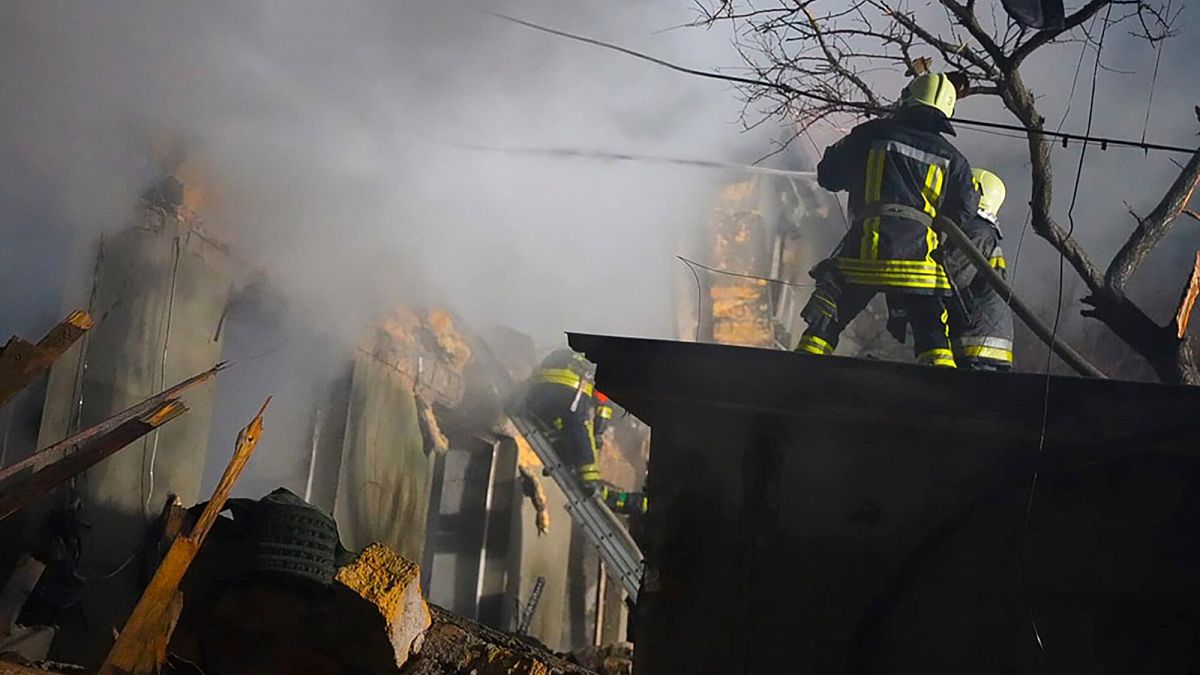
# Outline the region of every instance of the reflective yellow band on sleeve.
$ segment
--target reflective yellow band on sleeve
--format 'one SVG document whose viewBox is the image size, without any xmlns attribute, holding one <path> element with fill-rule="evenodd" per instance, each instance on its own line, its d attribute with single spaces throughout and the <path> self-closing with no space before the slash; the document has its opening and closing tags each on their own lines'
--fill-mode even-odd
<svg viewBox="0 0 1200 675">
<path fill-rule="evenodd" d="M 609 406 L 602 406 L 598 408 L 598 416 L 602 419 L 611 420 L 613 416 L 613 408 Z"/>
</svg>

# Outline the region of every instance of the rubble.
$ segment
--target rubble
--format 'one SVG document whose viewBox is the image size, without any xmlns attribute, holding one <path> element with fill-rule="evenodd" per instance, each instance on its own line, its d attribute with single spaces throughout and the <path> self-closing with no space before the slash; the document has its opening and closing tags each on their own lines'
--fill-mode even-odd
<svg viewBox="0 0 1200 675">
<path fill-rule="evenodd" d="M 404 665 L 413 649 L 419 649 L 421 636 L 431 623 L 430 613 L 420 590 L 420 570 L 416 564 L 401 557 L 379 543 L 368 546 L 352 563 L 338 570 L 335 577 L 338 582 L 375 606 L 384 619 L 389 640 L 395 652 L 395 663 L 398 668 Z"/>
<path fill-rule="evenodd" d="M 580 665 L 589 669 L 600 675 L 632 675 L 633 667 L 634 644 L 627 642 L 621 642 L 612 644 L 588 647 L 575 651 L 573 657 Z"/>
<path fill-rule="evenodd" d="M 420 651 L 401 672 L 405 675 L 512 675 L 585 675 L 593 672 L 550 652 L 533 641 L 506 634 L 453 614 L 435 605 L 431 605 L 432 625 L 427 631 Z"/>
<path fill-rule="evenodd" d="M 19 559 L 15 570 L 4 584 L 0 594 L 0 654 L 10 652 L 35 661 L 46 658 L 56 630 L 50 626 L 24 626 L 17 623 L 18 616 L 45 569 L 45 564 L 28 554 L 23 554 Z"/>
</svg>

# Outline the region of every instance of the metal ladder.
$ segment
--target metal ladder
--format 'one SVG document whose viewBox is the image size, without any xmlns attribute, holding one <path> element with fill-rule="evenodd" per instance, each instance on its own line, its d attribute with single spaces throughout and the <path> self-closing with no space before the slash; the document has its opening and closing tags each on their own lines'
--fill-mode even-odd
<svg viewBox="0 0 1200 675">
<path fill-rule="evenodd" d="M 643 561 L 642 553 L 624 525 L 598 496 L 586 494 L 571 468 L 563 464 L 539 425 L 533 420 L 516 412 L 511 418 L 518 431 L 526 438 L 546 469 L 545 473 L 551 476 L 565 495 L 567 502 L 566 508 L 571 517 L 582 529 L 589 542 L 596 547 L 611 577 L 620 582 L 630 601 L 636 604 L 642 575 Z"/>
</svg>

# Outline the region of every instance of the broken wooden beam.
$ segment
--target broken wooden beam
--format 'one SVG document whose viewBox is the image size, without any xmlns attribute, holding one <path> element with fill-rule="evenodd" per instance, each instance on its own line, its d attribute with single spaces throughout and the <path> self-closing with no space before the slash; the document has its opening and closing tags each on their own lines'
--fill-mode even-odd
<svg viewBox="0 0 1200 675">
<path fill-rule="evenodd" d="M 1174 319 L 1177 338 L 1182 341 L 1186 336 L 1191 313 L 1200 294 L 1200 250 L 1195 255 L 1194 263 L 1187 282 L 1183 289 Z"/>
<path fill-rule="evenodd" d="M 18 393 L 48 367 L 94 325 L 88 312 L 74 311 L 58 324 L 40 341 L 35 345 L 13 335 L 0 351 L 0 407 L 4 406 Z"/>
<path fill-rule="evenodd" d="M 247 463 L 262 434 L 264 413 L 271 399 L 268 398 L 254 419 L 239 433 L 234 453 L 210 499 L 190 532 L 175 539 L 142 595 L 97 675 L 146 674 L 159 672 L 165 661 L 166 649 L 182 608 L 182 597 L 179 591 L 179 585 L 228 499 L 237 480 Z"/>
<path fill-rule="evenodd" d="M 194 376 L 109 418 L 102 422 L 50 446 L 13 465 L 0 469 L 0 521 L 65 481 L 118 451 L 139 438 L 184 413 L 187 409 L 176 396 L 208 380 L 223 368 L 225 364 L 219 364 L 213 368 Z"/>
<path fill-rule="evenodd" d="M 35 455 L 0 472 L 0 520 L 18 511 L 46 493 L 169 421 L 183 414 L 187 409 L 178 399 L 168 399 L 141 416 L 128 420 L 104 434 L 86 439 L 78 444 L 71 444 L 66 452 L 53 461 L 48 461 Z M 56 449 L 52 446 L 42 453 Z"/>
</svg>

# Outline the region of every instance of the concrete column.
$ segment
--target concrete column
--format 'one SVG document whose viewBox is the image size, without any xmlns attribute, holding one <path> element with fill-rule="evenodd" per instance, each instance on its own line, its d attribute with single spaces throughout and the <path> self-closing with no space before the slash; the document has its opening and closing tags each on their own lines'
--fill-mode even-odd
<svg viewBox="0 0 1200 675">
<path fill-rule="evenodd" d="M 360 350 L 355 359 L 334 513 L 343 543 L 350 549 L 360 549 L 375 541 L 383 543 L 410 560 L 421 560 L 425 543 L 432 463 L 426 455 L 412 386 L 391 366 Z M 377 340 L 392 339 L 379 330 Z"/>
<path fill-rule="evenodd" d="M 66 298 L 69 307 L 87 306 L 97 320 L 97 326 L 52 368 L 38 444 L 41 448 L 104 419 L 218 362 L 222 348 L 218 328 L 231 289 L 231 271 L 224 248 L 199 233 L 191 223 L 158 209 L 143 208 L 134 225 L 101 243 L 94 267 L 77 271 L 92 281 L 74 286 L 87 288 L 87 298 Z M 138 565 L 134 559 L 141 549 L 145 524 L 158 514 L 168 494 L 177 494 L 186 505 L 198 500 L 205 459 L 214 393 L 210 382 L 185 397 L 190 412 L 85 472 L 75 484 L 89 528 L 83 531 L 82 573 L 89 577 L 108 577 L 83 585 L 82 601 L 91 633 L 84 635 L 81 626 L 66 625 L 59 643 L 85 642 L 74 647 L 83 650 L 86 664 L 105 652 L 114 626 L 119 629 L 137 597 Z"/>
</svg>

